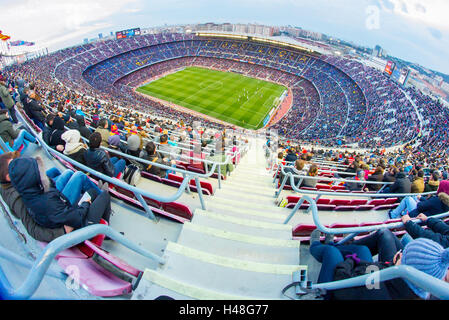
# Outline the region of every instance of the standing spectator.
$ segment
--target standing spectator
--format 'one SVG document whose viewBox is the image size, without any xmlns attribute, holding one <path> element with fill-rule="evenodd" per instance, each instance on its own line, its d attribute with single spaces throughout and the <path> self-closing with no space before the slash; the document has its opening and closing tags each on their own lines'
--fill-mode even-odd
<svg viewBox="0 0 449 320">
<path fill-rule="evenodd" d="M 18 123 L 17 117 L 16 116 L 14 106 L 15 108 L 15 103 L 13 98 L 10 93 L 10 92 L 6 83 L 6 79 L 0 73 L 0 99 L 8 111 L 11 118 L 14 123 Z"/>
</svg>

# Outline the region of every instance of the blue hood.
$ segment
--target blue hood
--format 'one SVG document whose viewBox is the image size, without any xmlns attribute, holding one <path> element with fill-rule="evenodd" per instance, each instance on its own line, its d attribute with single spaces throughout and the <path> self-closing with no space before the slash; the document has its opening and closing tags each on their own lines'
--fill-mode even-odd
<svg viewBox="0 0 449 320">
<path fill-rule="evenodd" d="M 39 168 L 36 159 L 32 158 L 18 158 L 13 160 L 12 160 L 9 166 L 9 173 L 11 182 L 14 187 L 24 199 L 29 199 L 37 195 L 44 193 L 44 185 L 41 179 Z"/>
</svg>

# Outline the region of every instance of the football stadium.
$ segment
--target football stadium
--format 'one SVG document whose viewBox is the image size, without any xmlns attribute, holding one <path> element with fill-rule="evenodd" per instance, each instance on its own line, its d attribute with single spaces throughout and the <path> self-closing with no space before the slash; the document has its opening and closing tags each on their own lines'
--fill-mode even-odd
<svg viewBox="0 0 449 320">
<path fill-rule="evenodd" d="M 296 28 L 235 24 L 206 23 L 120 30 L 53 51 L 19 53 L 12 47 L 35 45 L 17 41 L 2 30 L 0 90 L 0 233 L 0 295 L 6 300 L 249 300 L 254 304 L 256 300 L 445 300 L 449 298 L 449 104 L 444 96 L 445 77 L 425 75 L 420 67 L 383 53 L 381 47 L 369 50 Z"/>
</svg>

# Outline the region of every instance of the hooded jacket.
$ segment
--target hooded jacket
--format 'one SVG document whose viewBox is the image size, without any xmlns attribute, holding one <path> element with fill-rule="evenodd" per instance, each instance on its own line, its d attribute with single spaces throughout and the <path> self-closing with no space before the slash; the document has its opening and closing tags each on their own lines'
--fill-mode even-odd
<svg viewBox="0 0 449 320">
<path fill-rule="evenodd" d="M 81 163 L 81 164 L 85 164 L 84 154 L 86 150 L 83 143 L 80 142 L 80 134 L 78 130 L 68 130 L 62 134 L 61 138 L 65 141 L 65 145 L 64 154 L 68 156 L 74 160 Z"/>
<path fill-rule="evenodd" d="M 64 129 L 65 124 L 63 120 L 60 117 L 56 116 L 53 121 L 49 138 L 49 144 L 50 146 L 65 145 L 65 141 L 61 138 L 62 135 L 65 131 L 65 127 Z"/>
<path fill-rule="evenodd" d="M 86 218 L 90 204 L 84 201 L 81 206 L 75 205 L 72 206 L 67 198 L 60 192 L 55 187 L 53 183 L 46 175 L 43 169 L 44 167 L 42 161 L 38 158 L 18 158 L 11 161 L 9 168 L 9 172 L 11 183 L 20 195 L 31 216 L 36 223 L 43 227 L 50 228 L 60 228 L 66 225 L 70 226 L 76 229 L 86 226 Z"/>
<path fill-rule="evenodd" d="M 64 228 L 62 227 L 52 229 L 43 227 L 36 223 L 29 213 L 20 195 L 14 187 L 9 183 L 3 183 L 0 189 L 0 193 L 5 202 L 8 206 L 11 212 L 16 218 L 21 220 L 21 221 L 28 233 L 31 237 L 38 241 L 46 242 L 50 242 L 55 239 L 65 234 Z"/>
<path fill-rule="evenodd" d="M 87 128 L 85 124 L 85 120 L 83 116 L 79 115 L 77 115 L 76 118 L 75 118 L 78 125 L 78 131 L 80 132 L 81 136 L 87 139 L 89 139 L 90 135 L 91 135 L 91 131 Z"/>
</svg>

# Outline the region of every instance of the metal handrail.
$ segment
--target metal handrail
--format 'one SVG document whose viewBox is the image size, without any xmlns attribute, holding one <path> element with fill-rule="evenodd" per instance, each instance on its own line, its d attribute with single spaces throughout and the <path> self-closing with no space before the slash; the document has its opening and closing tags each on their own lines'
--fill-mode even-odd
<svg viewBox="0 0 449 320">
<path fill-rule="evenodd" d="M 6 286 L 7 295 L 9 299 L 28 299 L 35 293 L 43 279 L 53 260 L 59 252 L 72 247 L 96 236 L 102 234 L 123 245 L 131 250 L 160 264 L 165 264 L 165 259 L 150 252 L 126 238 L 118 232 L 108 226 L 100 224 L 95 224 L 71 232 L 55 239 L 48 244 L 35 260 L 25 280 L 19 288 L 15 289 L 7 282 L 1 284 Z M 6 258 L 12 256 L 4 254 L 6 249 L 0 250 L 0 257 Z M 58 274 L 58 278 L 62 277 Z"/>
<path fill-rule="evenodd" d="M 118 185 L 118 186 L 134 193 L 145 210 L 149 218 L 156 220 L 155 216 L 142 197 L 143 196 L 162 202 L 172 202 L 180 198 L 187 186 L 191 178 L 199 175 L 197 174 L 180 169 L 177 169 L 186 175 L 183 181 L 175 194 L 167 197 L 163 197 L 159 195 L 150 193 L 146 191 L 128 184 L 116 178 L 112 178 L 104 174 L 98 172 L 92 169 L 49 147 L 43 140 L 24 119 L 19 111 L 18 115 L 30 129 L 40 144 L 48 154 L 51 153 L 85 171 L 90 173 L 95 176 L 114 185 Z M 206 207 L 202 195 L 202 188 L 198 179 L 195 179 L 201 205 L 204 211 Z M 177 168 L 174 168 L 157 164 L 161 167 L 172 170 Z M 144 161 L 146 160 L 135 158 Z M 131 157 L 133 156 L 127 155 L 125 155 Z M 210 174 L 212 174 L 211 170 Z"/>
<path fill-rule="evenodd" d="M 406 265 L 398 265 L 377 271 L 364 275 L 342 280 L 323 283 L 311 284 L 304 286 L 300 284 L 300 287 L 303 292 L 313 291 L 311 292 L 321 292 L 321 294 L 328 290 L 335 290 L 354 287 L 366 286 L 367 283 L 372 283 L 373 280 L 380 282 L 382 282 L 398 278 L 404 279 L 408 281 L 439 299 L 448 300 L 449 298 L 449 283 L 429 275 L 413 267 Z"/>
<path fill-rule="evenodd" d="M 415 196 L 419 195 L 424 196 L 436 194 L 436 191 L 420 193 L 361 193 L 347 192 L 349 193 L 338 192 L 334 192 L 316 191 L 299 189 L 294 183 L 294 177 L 301 177 L 292 174 L 291 172 L 285 173 L 284 171 L 284 176 L 283 183 L 279 189 L 279 195 L 276 191 L 275 197 L 279 196 L 280 193 L 285 185 L 286 179 L 289 178 L 290 180 L 290 185 L 294 191 L 303 194 L 311 194 L 320 196 L 322 195 L 343 196 L 348 197 L 379 198 L 398 197 Z M 359 180 L 363 183 L 370 183 L 375 184 L 375 181 Z M 349 180 L 353 183 L 358 183 L 358 180 Z M 382 183 L 386 185 L 392 183 L 384 182 Z M 306 178 L 314 178 L 312 177 L 306 176 Z M 380 182 L 376 182 L 377 184 L 381 184 Z M 333 179 L 332 177 L 328 179 Z"/>
</svg>

